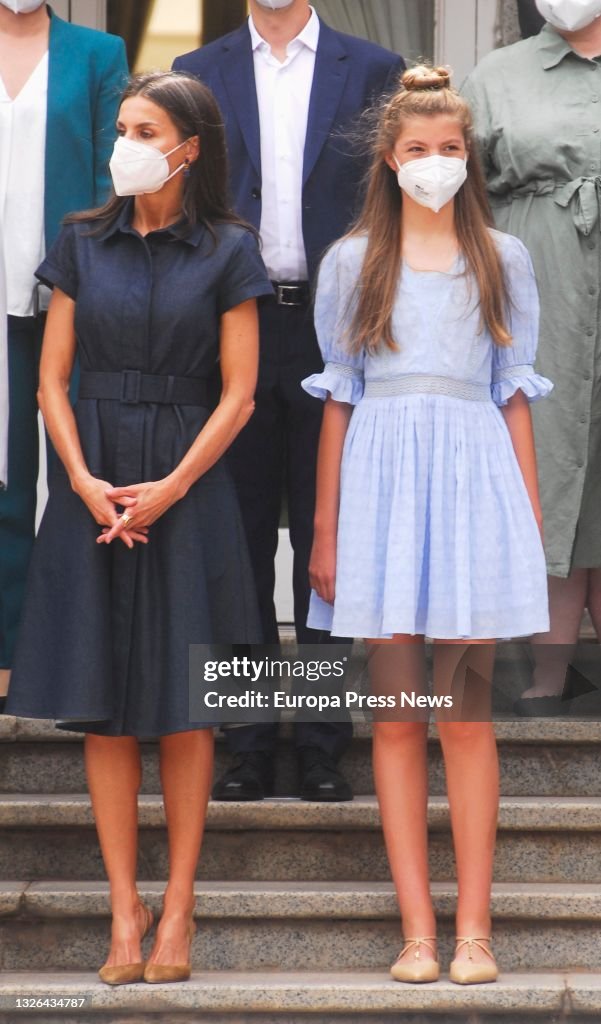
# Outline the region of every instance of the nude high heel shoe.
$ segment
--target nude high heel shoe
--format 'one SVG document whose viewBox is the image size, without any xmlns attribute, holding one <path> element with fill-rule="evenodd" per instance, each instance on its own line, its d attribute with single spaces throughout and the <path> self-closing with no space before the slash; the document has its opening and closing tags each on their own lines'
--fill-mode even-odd
<svg viewBox="0 0 601 1024">
<path fill-rule="evenodd" d="M 455 959 L 450 963 L 449 977 L 452 982 L 465 985 L 495 982 L 498 976 L 498 968 L 491 950 L 482 943 L 491 943 L 491 938 L 456 937 L 455 955 L 464 945 L 468 946 L 468 959 L 459 961 Z M 489 956 L 490 962 L 484 963 L 474 963 L 473 958 L 473 946 L 476 946 Z"/>
<path fill-rule="evenodd" d="M 145 982 L 152 984 L 158 984 L 180 982 L 188 980 L 191 974 L 191 963 L 190 960 L 185 964 L 176 965 L 168 964 L 161 964 L 147 963 L 144 970 L 143 977 Z M 192 919 L 189 921 L 189 941 L 191 946 L 193 937 L 196 927 Z"/>
<path fill-rule="evenodd" d="M 106 966 L 99 969 L 98 973 L 101 981 L 106 984 L 115 986 L 119 985 L 130 984 L 142 981 L 144 973 L 145 963 L 141 962 L 122 965 Z M 153 915 L 149 908 L 144 904 L 142 904 L 145 914 L 145 924 L 140 939 L 142 941 L 150 929 L 153 923 Z"/>
<path fill-rule="evenodd" d="M 403 947 L 397 959 L 390 969 L 391 976 L 398 981 L 410 983 L 424 983 L 438 981 L 440 970 L 435 948 L 430 944 L 436 941 L 436 937 L 405 938 Z M 427 947 L 435 958 L 434 960 L 421 958 L 420 948 L 422 945 Z M 404 955 L 414 946 L 415 950 L 412 956 L 408 956 L 403 960 Z"/>
</svg>

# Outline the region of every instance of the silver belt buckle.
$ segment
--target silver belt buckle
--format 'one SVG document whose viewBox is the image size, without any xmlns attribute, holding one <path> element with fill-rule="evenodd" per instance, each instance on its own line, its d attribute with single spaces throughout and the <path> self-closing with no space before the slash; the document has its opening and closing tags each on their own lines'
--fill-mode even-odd
<svg viewBox="0 0 601 1024">
<path fill-rule="evenodd" d="M 279 305 L 292 306 L 297 306 L 302 304 L 299 295 L 301 289 L 295 285 L 277 284 L 277 301 Z M 287 292 L 297 296 L 296 301 L 285 298 Z"/>
</svg>

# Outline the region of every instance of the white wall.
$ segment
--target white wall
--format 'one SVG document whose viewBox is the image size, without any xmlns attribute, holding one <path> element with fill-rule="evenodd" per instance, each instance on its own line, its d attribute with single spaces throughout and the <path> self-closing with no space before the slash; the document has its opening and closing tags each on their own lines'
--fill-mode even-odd
<svg viewBox="0 0 601 1024">
<path fill-rule="evenodd" d="M 65 19 L 90 27 L 104 30 L 106 26 L 106 0 L 52 0 L 52 7 L 56 14 Z"/>
<path fill-rule="evenodd" d="M 437 0 L 436 9 L 435 40 L 435 52 L 437 61 L 451 67 L 455 85 L 459 86 L 481 57 L 494 47 L 494 31 L 497 13 L 497 0 Z"/>
</svg>

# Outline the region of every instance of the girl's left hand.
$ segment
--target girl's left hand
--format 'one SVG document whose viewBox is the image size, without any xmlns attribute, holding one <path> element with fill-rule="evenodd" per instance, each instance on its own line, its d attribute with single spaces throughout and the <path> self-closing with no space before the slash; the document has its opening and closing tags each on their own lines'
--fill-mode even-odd
<svg viewBox="0 0 601 1024">
<path fill-rule="evenodd" d="M 335 537 L 322 537 L 316 530 L 311 553 L 308 572 L 310 584 L 320 598 L 329 604 L 333 604 L 335 599 L 336 563 L 336 544 Z"/>
<path fill-rule="evenodd" d="M 165 479 L 120 487 L 109 488 L 106 492 L 108 498 L 116 505 L 123 505 L 123 498 L 134 499 L 135 503 L 130 505 L 126 510 L 129 517 L 124 523 L 121 516 L 117 523 L 109 530 L 98 538 L 99 543 L 109 543 L 121 534 L 126 528 L 130 531 L 148 528 L 182 497 L 174 481 L 166 477 Z"/>
</svg>

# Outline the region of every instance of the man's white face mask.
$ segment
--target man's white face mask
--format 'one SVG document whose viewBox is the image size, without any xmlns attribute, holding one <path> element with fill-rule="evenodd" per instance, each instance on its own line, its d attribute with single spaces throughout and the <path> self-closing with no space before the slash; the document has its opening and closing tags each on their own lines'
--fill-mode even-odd
<svg viewBox="0 0 601 1024">
<path fill-rule="evenodd" d="M 269 9 L 276 10 L 290 6 L 295 0 L 256 0 L 262 6 Z"/>
<path fill-rule="evenodd" d="M 576 31 L 589 25 L 597 18 L 601 16 L 601 0 L 536 0 L 536 5 L 540 13 L 551 25 L 560 30 L 567 31 Z"/>
</svg>

